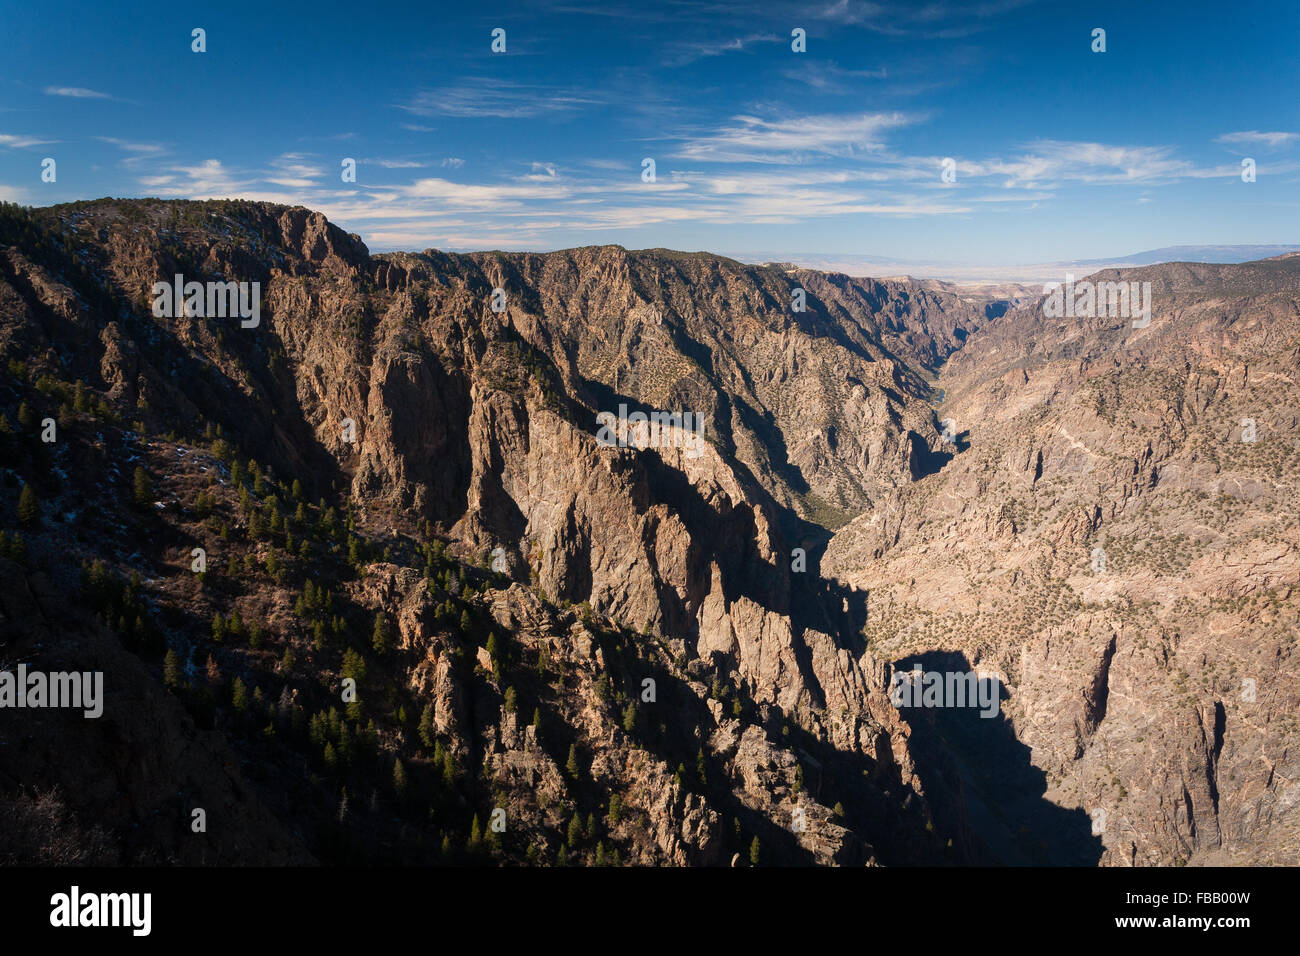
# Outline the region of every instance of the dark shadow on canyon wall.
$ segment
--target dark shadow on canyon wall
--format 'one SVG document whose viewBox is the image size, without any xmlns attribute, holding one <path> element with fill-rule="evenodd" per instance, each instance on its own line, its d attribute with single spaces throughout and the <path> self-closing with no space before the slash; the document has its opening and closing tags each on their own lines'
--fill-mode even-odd
<svg viewBox="0 0 1300 956">
<path fill-rule="evenodd" d="M 903 706 L 899 711 L 912 727 L 911 745 L 921 779 L 941 830 L 954 828 L 959 821 L 968 823 L 974 837 L 976 862 L 992 865 L 1096 866 L 1104 849 L 1099 838 L 1092 835 L 1092 823 L 1085 810 L 1062 808 L 1045 799 L 1046 775 L 1030 763 L 1031 750 L 1017 739 L 1000 706 L 993 717 L 982 716 L 979 703 L 993 698 L 982 693 L 974 706 Z M 893 671 L 911 671 L 918 662 L 923 672 L 967 674 L 973 669 L 963 653 L 935 651 L 899 659 Z M 1007 689 L 991 679 L 983 682 L 983 692 L 994 691 L 1005 700 Z M 906 703 L 922 703 L 918 693 Z"/>
</svg>

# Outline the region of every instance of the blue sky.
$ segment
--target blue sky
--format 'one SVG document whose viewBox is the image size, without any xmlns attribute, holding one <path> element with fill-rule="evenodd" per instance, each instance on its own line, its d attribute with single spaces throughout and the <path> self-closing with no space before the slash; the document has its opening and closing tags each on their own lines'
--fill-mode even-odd
<svg viewBox="0 0 1300 956">
<path fill-rule="evenodd" d="M 0 0 L 0 198 L 35 205 L 106 196 L 244 197 L 316 207 L 378 251 L 394 249 L 551 249 L 600 243 L 769 254 L 823 253 L 965 263 L 1022 263 L 1109 256 L 1173 244 L 1300 241 L 1300 5 L 1293 1 L 1231 4 L 1141 2 L 1071 4 L 1018 0 L 891 2 L 632 3 L 280 4 L 25 4 Z M 1242 157 L 1256 160 L 1257 182 L 1241 182 Z M 207 53 L 190 51 L 194 27 L 206 29 Z M 340 180 L 344 158 L 357 160 L 357 183 Z M 40 181 L 45 156 L 57 161 L 57 182 Z M 1092 30 L 1106 29 L 1106 53 L 1092 53 Z M 791 50 L 794 28 L 806 30 L 807 53 Z M 506 53 L 492 53 L 492 32 L 506 30 Z M 956 161 L 956 182 L 942 182 L 943 158 Z M 655 159 L 656 182 L 642 182 L 642 160 Z"/>
</svg>

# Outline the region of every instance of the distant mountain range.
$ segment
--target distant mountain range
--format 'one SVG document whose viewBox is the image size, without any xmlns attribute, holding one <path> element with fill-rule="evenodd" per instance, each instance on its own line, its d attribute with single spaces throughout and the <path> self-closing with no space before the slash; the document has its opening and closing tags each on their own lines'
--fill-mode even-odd
<svg viewBox="0 0 1300 956">
<path fill-rule="evenodd" d="M 740 254 L 733 257 L 744 262 L 775 262 L 807 268 L 876 278 L 905 277 L 941 280 L 969 285 L 983 285 L 1013 283 L 1035 284 L 1061 281 L 1064 270 L 1133 267 L 1175 261 L 1205 263 L 1235 264 L 1280 256 L 1300 250 L 1300 242 L 1292 244 L 1203 245 L 1170 246 L 1111 258 L 1082 259 L 1026 264 L 1020 263 L 975 265 L 940 261 L 910 260 L 884 256 L 867 256 L 820 254 Z"/>
<path fill-rule="evenodd" d="M 1176 261 L 1206 263 L 1235 264 L 1275 257 L 1300 250 L 1300 242 L 1289 244 L 1238 245 L 1188 245 L 1163 247 L 1117 258 L 1074 260 L 1073 265 L 1103 267 L 1123 264 L 1137 266 Z"/>
</svg>

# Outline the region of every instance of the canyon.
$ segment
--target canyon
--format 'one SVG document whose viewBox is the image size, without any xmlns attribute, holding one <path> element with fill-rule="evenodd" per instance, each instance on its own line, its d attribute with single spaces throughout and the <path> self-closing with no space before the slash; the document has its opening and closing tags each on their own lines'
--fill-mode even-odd
<svg viewBox="0 0 1300 956">
<path fill-rule="evenodd" d="M 1300 863 L 1296 637 L 1300 630 L 1300 254 L 1234 265 L 1168 263 L 1095 273 L 1088 281 L 1150 287 L 1150 318 L 1046 315 L 1043 304 L 906 279 L 876 280 L 696 253 L 595 246 L 544 253 L 370 253 L 363 242 L 308 209 L 241 201 L 102 200 L 0 214 L 0 666 L 103 673 L 102 717 L 0 710 L 0 859 L 11 862 L 758 865 L 1180 865 Z M 258 288 L 260 323 L 153 314 L 151 289 L 175 276 Z M 891 676 L 912 670 L 996 675 L 1000 711 L 893 706 Z M 686 412 L 706 423 L 703 442 L 601 442 L 600 429 L 625 408 L 648 419 Z"/>
</svg>

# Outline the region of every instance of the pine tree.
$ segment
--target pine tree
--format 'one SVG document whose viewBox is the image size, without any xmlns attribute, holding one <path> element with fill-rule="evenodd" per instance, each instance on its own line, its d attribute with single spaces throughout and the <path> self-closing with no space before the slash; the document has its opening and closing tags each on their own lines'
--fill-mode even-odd
<svg viewBox="0 0 1300 956">
<path fill-rule="evenodd" d="M 507 687 L 504 697 L 504 705 L 507 713 L 512 714 L 517 711 L 517 696 L 513 687 Z"/>
<path fill-rule="evenodd" d="M 476 852 L 480 847 L 482 839 L 482 833 L 477 814 L 475 814 L 472 820 L 471 828 L 467 846 L 470 853 Z"/>
<path fill-rule="evenodd" d="M 39 522 L 39 502 L 30 484 L 25 484 L 20 495 L 18 509 L 18 516 L 21 523 L 25 526 L 33 526 Z"/>
<path fill-rule="evenodd" d="M 164 682 L 166 686 L 174 690 L 180 687 L 183 679 L 180 659 L 174 650 L 168 648 L 164 660 Z"/>
<path fill-rule="evenodd" d="M 434 745 L 435 741 L 435 728 L 432 705 L 426 705 L 422 711 L 418 726 L 419 735 L 421 740 L 426 747 L 430 747 Z"/>
<path fill-rule="evenodd" d="M 292 498 L 296 500 L 301 501 L 303 494 L 303 488 L 299 479 L 295 478 L 292 484 L 291 493 Z"/>
<path fill-rule="evenodd" d="M 20 404 L 18 411 L 18 419 L 20 426 L 24 429 L 31 429 L 36 421 L 35 413 L 25 401 Z"/>
<path fill-rule="evenodd" d="M 579 765 L 576 744 L 571 744 L 566 764 L 566 770 L 570 777 L 576 780 L 579 776 L 581 771 Z"/>
<path fill-rule="evenodd" d="M 569 824 L 567 831 L 567 844 L 574 847 L 582 839 L 582 828 L 579 815 L 575 814 Z"/>
<path fill-rule="evenodd" d="M 247 688 L 241 677 L 237 676 L 234 680 L 232 686 L 232 704 L 234 708 L 238 713 L 243 714 L 248 708 L 249 702 Z"/>
<path fill-rule="evenodd" d="M 390 644 L 391 630 L 387 616 L 381 611 L 376 614 L 372 639 L 372 646 L 376 653 L 382 655 L 387 653 Z"/>
<path fill-rule="evenodd" d="M 755 836 L 751 844 L 749 854 L 750 862 L 752 866 L 758 866 L 761 855 L 761 850 L 759 838 Z"/>
<path fill-rule="evenodd" d="M 133 476 L 133 501 L 137 507 L 147 507 L 152 500 L 153 495 L 150 480 L 148 474 L 142 466 L 136 466 Z"/>
<path fill-rule="evenodd" d="M 342 676 L 354 679 L 359 684 L 363 683 L 367 670 L 364 658 L 351 647 L 344 651 L 342 667 Z"/>
<path fill-rule="evenodd" d="M 472 629 L 472 622 L 467 609 L 462 611 L 460 619 L 460 630 L 463 635 L 468 635 Z"/>
<path fill-rule="evenodd" d="M 405 769 L 402 761 L 398 759 L 394 763 L 393 780 L 394 790 L 399 800 L 405 800 L 407 793 L 407 778 Z"/>
<path fill-rule="evenodd" d="M 212 624 L 212 636 L 213 640 L 219 643 L 224 641 L 226 626 L 225 620 L 219 612 L 214 613 Z"/>
<path fill-rule="evenodd" d="M 443 768 L 443 781 L 445 786 L 449 789 L 454 786 L 456 777 L 456 767 L 454 754 L 449 750 L 444 753 Z"/>
</svg>

